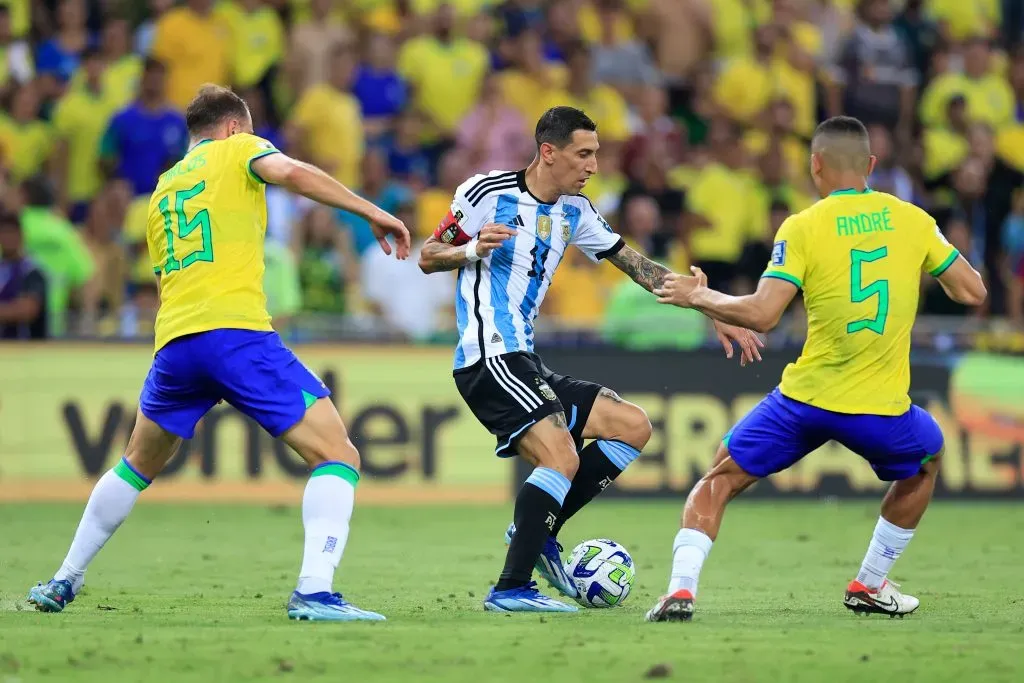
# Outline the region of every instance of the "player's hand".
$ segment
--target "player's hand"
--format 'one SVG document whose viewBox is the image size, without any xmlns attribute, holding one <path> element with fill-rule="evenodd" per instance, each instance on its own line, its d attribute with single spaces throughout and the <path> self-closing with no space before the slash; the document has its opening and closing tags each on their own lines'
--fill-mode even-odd
<svg viewBox="0 0 1024 683">
<path fill-rule="evenodd" d="M 685 308 L 691 307 L 693 294 L 701 288 L 706 288 L 707 284 L 706 276 L 699 269 L 693 268 L 694 276 L 686 276 L 675 273 L 667 274 L 661 287 L 655 288 L 653 292 L 658 298 L 658 303 L 670 304 Z"/>
<path fill-rule="evenodd" d="M 477 236 L 477 241 L 476 252 L 483 259 L 494 250 L 500 247 L 503 243 L 517 234 L 517 231 L 503 224 L 491 223 L 485 225 Z"/>
<path fill-rule="evenodd" d="M 392 235 L 395 240 L 397 251 L 397 258 L 403 260 L 407 258 L 411 249 L 411 236 L 403 222 L 389 213 L 381 209 L 374 215 L 370 221 L 372 231 L 385 254 L 392 255 L 392 249 L 387 239 L 387 235 Z"/>
<path fill-rule="evenodd" d="M 748 329 L 731 325 L 718 321 L 714 321 L 715 332 L 726 353 L 727 359 L 732 359 L 734 353 L 732 341 L 736 341 L 742 351 L 740 361 L 741 367 L 756 360 L 762 361 L 759 349 L 764 347 L 764 342 L 756 333 Z"/>
</svg>

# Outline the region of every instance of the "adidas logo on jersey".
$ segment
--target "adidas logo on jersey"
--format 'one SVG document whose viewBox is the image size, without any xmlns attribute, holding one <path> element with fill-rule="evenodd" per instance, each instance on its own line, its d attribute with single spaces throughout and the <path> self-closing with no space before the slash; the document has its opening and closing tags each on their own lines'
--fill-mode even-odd
<svg viewBox="0 0 1024 683">
<path fill-rule="evenodd" d="M 513 221 L 513 224 L 520 227 L 525 227 L 525 223 L 521 216 L 517 215 Z"/>
<path fill-rule="evenodd" d="M 492 343 L 499 343 L 503 341 L 502 337 L 497 333 L 494 333 L 491 338 L 490 341 Z"/>
</svg>

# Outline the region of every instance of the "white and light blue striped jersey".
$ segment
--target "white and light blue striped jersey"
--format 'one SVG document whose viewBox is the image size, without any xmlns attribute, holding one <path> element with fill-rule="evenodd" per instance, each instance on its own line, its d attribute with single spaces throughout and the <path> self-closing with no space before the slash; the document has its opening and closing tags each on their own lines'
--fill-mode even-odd
<svg viewBox="0 0 1024 683">
<path fill-rule="evenodd" d="M 456 317 L 460 339 L 454 358 L 455 370 L 472 365 L 480 359 L 518 351 L 532 352 L 534 347 L 534 323 L 552 278 L 569 245 L 575 245 L 594 262 L 617 253 L 625 244 L 585 196 L 562 195 L 553 205 L 540 201 L 529 192 L 525 180 L 525 170 L 515 171 L 497 171 L 472 177 L 457 189 L 450 211 L 435 234 L 440 240 L 454 244 L 465 243 L 489 223 L 505 224 L 518 232 L 485 258 L 459 270 L 456 297 Z"/>
</svg>

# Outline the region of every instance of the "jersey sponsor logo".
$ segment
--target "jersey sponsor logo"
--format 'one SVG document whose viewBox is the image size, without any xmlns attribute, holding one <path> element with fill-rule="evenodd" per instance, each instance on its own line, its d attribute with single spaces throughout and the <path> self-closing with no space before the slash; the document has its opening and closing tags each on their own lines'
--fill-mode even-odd
<svg viewBox="0 0 1024 683">
<path fill-rule="evenodd" d="M 552 221 L 550 216 L 540 216 L 537 220 L 537 235 L 543 240 L 547 241 L 550 237 L 552 230 Z"/>
<path fill-rule="evenodd" d="M 786 256 L 786 241 L 782 240 L 774 243 L 771 260 L 773 266 L 782 266 L 785 264 Z"/>
<path fill-rule="evenodd" d="M 499 343 L 503 341 L 503 339 L 500 334 L 496 333 L 494 333 L 490 339 L 491 343 Z"/>
<path fill-rule="evenodd" d="M 571 237 L 571 227 L 567 219 L 563 218 L 560 224 L 561 232 L 561 237 L 563 242 L 568 243 Z"/>
</svg>

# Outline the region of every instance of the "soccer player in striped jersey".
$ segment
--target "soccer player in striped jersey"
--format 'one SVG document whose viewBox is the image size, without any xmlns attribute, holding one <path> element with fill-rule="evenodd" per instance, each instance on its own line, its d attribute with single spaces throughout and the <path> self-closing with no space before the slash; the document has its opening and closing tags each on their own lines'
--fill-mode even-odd
<svg viewBox="0 0 1024 683">
<path fill-rule="evenodd" d="M 220 400 L 226 401 L 293 448 L 312 468 L 301 506 L 306 540 L 298 582 L 286 610 L 291 619 L 332 621 L 383 620 L 383 616 L 354 606 L 332 590 L 333 578 L 347 541 L 360 460 L 325 385 L 286 348 L 272 326 L 263 289 L 266 182 L 277 184 L 320 203 L 356 213 L 368 221 L 384 252 L 407 259 L 411 236 L 401 221 L 350 191 L 321 170 L 280 153 L 271 143 L 255 135 L 247 104 L 229 89 L 205 85 L 185 110 L 191 144 L 183 159 L 161 175 L 150 203 L 147 240 L 160 294 L 153 364 L 143 386 L 135 426 L 124 457 L 96 483 L 66 558 L 52 580 L 31 589 L 28 599 L 39 611 L 60 612 L 74 599 L 84 582 L 88 565 L 129 514 L 138 498 L 186 439 L 192 438 L 198 421 Z"/>
<path fill-rule="evenodd" d="M 915 321 L 922 272 L 937 278 L 950 298 L 967 305 L 981 305 L 987 294 L 982 278 L 943 236 L 932 217 L 917 207 L 866 186 L 876 160 L 870 153 L 867 131 L 858 119 L 840 116 L 819 124 L 812 141 L 811 172 L 822 200 L 786 220 L 778 231 L 771 258 L 755 294 L 735 298 L 710 289 L 698 268 L 694 277 L 670 275 L 657 291 L 660 302 L 700 310 L 717 319 L 767 332 L 776 324 L 799 289 L 803 289 L 808 321 L 807 339 L 800 357 L 785 369 L 780 385 L 725 435 L 710 471 L 690 491 L 673 547 L 673 559 L 669 589 L 647 614 L 648 621 L 685 621 L 692 618 L 700 569 L 718 533 L 727 502 L 761 478 L 783 470 L 832 439 L 866 459 L 880 480 L 893 482 L 881 505 L 881 513 L 858 574 L 845 590 L 844 605 L 855 612 L 902 616 L 918 608 L 919 599 L 902 593 L 886 576 L 911 539 L 931 499 L 943 450 L 944 438 L 936 421 L 909 399 L 911 330 Z"/>
<path fill-rule="evenodd" d="M 459 270 L 455 311 L 460 339 L 454 355 L 454 378 L 458 389 L 477 419 L 497 437 L 497 456 L 520 455 L 535 467 L 516 499 L 513 522 L 504 535 L 509 546 L 503 572 L 483 603 L 488 611 L 576 611 L 575 607 L 542 595 L 531 580 L 534 568 L 562 594 L 575 599 L 578 591 L 564 571 L 556 536 L 564 523 L 605 488 L 638 456 L 652 434 L 646 412 L 597 384 L 553 373 L 534 352 L 534 323 L 552 277 L 567 248 L 574 245 L 595 261 L 607 259 L 649 292 L 661 285 L 668 270 L 626 246 L 581 191 L 597 169 L 598 142 L 595 124 L 580 109 L 556 106 L 542 116 L 536 127 L 537 156 L 527 169 L 474 176 L 458 188 L 451 208 L 421 251 L 420 265 L 424 272 Z M 731 358 L 733 341 L 740 343 L 744 364 L 758 358 L 759 339 L 749 330 L 716 323 L 717 334 Z"/>
</svg>

